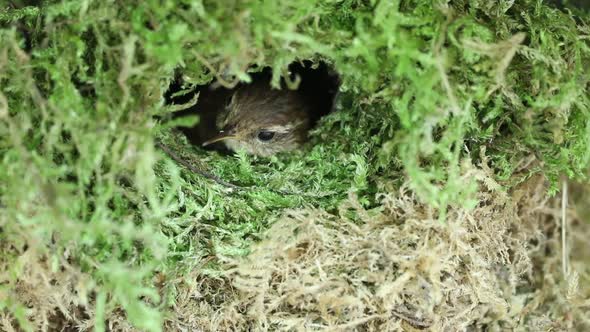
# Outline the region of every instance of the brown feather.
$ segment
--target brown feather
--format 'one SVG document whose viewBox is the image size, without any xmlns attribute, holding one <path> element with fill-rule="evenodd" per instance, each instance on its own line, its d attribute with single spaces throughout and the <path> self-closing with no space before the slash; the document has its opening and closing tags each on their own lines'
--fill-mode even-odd
<svg viewBox="0 0 590 332">
<path fill-rule="evenodd" d="M 284 88 L 282 90 L 272 89 L 267 82 L 261 81 L 240 87 L 233 95 L 230 102 L 225 111 L 220 114 L 217 120 L 218 129 L 231 132 L 234 137 L 223 140 L 224 144 L 230 149 L 235 151 L 241 149 L 251 154 L 263 156 L 268 156 L 280 152 L 292 150 L 297 148 L 306 141 L 310 123 L 309 119 L 310 109 L 309 102 L 297 91 Z M 263 141 L 258 138 L 259 131 L 270 131 L 274 133 L 274 137 L 268 141 Z"/>
</svg>

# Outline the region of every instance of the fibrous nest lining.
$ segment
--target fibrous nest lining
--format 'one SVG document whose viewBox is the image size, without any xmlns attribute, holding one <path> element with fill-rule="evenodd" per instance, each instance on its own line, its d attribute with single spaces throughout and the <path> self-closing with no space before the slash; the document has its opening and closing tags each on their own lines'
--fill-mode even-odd
<svg viewBox="0 0 590 332">
<path fill-rule="evenodd" d="M 202 280 L 197 288 L 182 288 L 175 310 L 175 318 L 167 323 L 173 329 L 191 326 L 213 331 L 252 328 L 256 330 L 354 330 L 383 331 L 425 329 L 436 331 L 450 331 L 470 329 L 562 330 L 589 327 L 590 316 L 584 308 L 589 289 L 587 275 L 582 290 L 578 289 L 578 272 L 587 273 L 587 268 L 578 265 L 564 276 L 561 271 L 558 210 L 543 192 L 547 184 L 539 177 L 530 179 L 510 193 L 502 192 L 494 181 L 482 171 L 471 168 L 463 176 L 479 178 L 479 205 L 473 210 L 458 207 L 450 210 L 447 224 L 437 221 L 437 211 L 421 203 L 407 190 L 380 195 L 381 207 L 368 211 L 362 208 L 353 192 L 336 216 L 319 210 L 307 209 L 290 211 L 266 233 L 266 237 L 245 260 L 226 259 L 227 272 L 215 282 Z M 575 233 L 588 235 L 589 225 L 575 222 Z M 215 304 L 208 301 L 215 293 L 226 292 L 224 302 Z M 582 252 L 573 257 L 573 266 Z"/>
<path fill-rule="evenodd" d="M 379 205 L 369 210 L 363 208 L 353 191 L 335 214 L 312 208 L 287 211 L 265 234 L 263 239 L 246 258 L 238 259 L 219 255 L 207 258 L 220 264 L 216 274 L 197 268 L 187 277 L 171 280 L 153 279 L 158 289 L 175 289 L 169 303 L 166 327 L 171 330 L 231 331 L 236 330 L 355 330 L 382 331 L 428 329 L 434 331 L 476 329 L 556 330 L 583 329 L 590 327 L 588 267 L 584 263 L 590 255 L 586 242 L 590 227 L 579 220 L 574 210 L 568 212 L 571 234 L 568 238 L 573 253 L 566 276 L 561 272 L 560 201 L 546 196 L 546 181 L 541 177 L 532 177 L 507 194 L 489 175 L 490 171 L 485 165 L 480 168 L 466 166 L 462 173 L 465 178 L 476 178 L 479 185 L 476 208 L 451 207 L 446 222 L 439 222 L 437 210 L 421 202 L 405 186 L 397 192 L 378 195 Z M 97 319 L 105 319 L 105 323 L 112 331 L 135 331 L 122 310 L 114 310 L 105 317 L 96 317 L 96 303 L 79 303 L 79 293 L 86 290 L 87 275 L 71 268 L 54 271 L 47 260 L 27 259 L 29 252 L 21 253 L 24 275 L 13 295 L 28 305 L 27 314 L 35 330 L 57 330 L 74 327 L 83 331 L 93 329 Z M 14 317 L 3 315 L 1 322 L 3 330 L 16 330 Z"/>
<path fill-rule="evenodd" d="M 1 329 L 19 328 L 33 330 L 65 328 L 160 331 L 165 323 L 171 330 L 281 328 L 291 325 L 301 328 L 417 328 L 515 326 L 523 329 L 589 327 L 584 312 L 588 290 L 587 256 L 577 241 L 588 235 L 588 229 L 572 215 L 570 272 L 561 269 L 558 204 L 545 198 L 546 187 L 526 178 L 544 176 L 555 193 L 563 174 L 579 179 L 588 173 L 590 128 L 588 14 L 558 10 L 535 1 L 455 1 L 436 7 L 429 0 L 379 1 L 252 1 L 175 3 L 155 1 L 115 2 L 64 0 L 27 8 L 14 0 L 7 10 L 0 9 L 0 293 Z M 275 84 L 290 63 L 303 59 L 325 61 L 342 75 L 342 90 L 337 111 L 321 119 L 306 149 L 285 156 L 261 160 L 242 155 L 227 157 L 192 148 L 168 132 L 180 122 L 164 120 L 178 109 L 164 105 L 162 98 L 175 69 L 181 70 L 190 90 L 229 73 L 235 81 L 245 80 L 250 66 L 271 67 Z M 155 137 L 180 144 L 181 155 L 220 178 L 249 189 L 234 193 L 163 158 L 154 146 Z M 463 160 L 474 159 L 479 148 L 487 148 L 490 162 L 460 170 Z M 240 260 L 263 233 L 267 239 L 252 255 Z M 348 192 L 356 193 L 360 209 Z M 278 218 L 280 224 L 266 230 Z M 399 192 L 401 182 L 409 189 Z"/>
</svg>

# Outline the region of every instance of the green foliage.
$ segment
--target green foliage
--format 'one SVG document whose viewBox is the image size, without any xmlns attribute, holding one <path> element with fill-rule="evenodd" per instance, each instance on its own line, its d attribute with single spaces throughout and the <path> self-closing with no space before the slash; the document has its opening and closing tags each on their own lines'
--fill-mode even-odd
<svg viewBox="0 0 590 332">
<path fill-rule="evenodd" d="M 393 1 L 269 1 L 124 1 L 65 0 L 48 2 L 39 8 L 3 9 L 0 15 L 0 265 L 13 267 L 0 274 L 0 307 L 28 330 L 33 330 L 13 289 L 27 277 L 18 259 L 26 252 L 40 261 L 47 260 L 76 265 L 93 280 L 88 293 L 78 295 L 95 302 L 97 330 L 105 329 L 103 321 L 108 313 L 123 307 L 130 322 L 143 330 L 160 331 L 164 312 L 151 278 L 156 270 L 171 275 L 195 268 L 195 262 L 211 254 L 244 255 L 251 241 L 285 209 L 310 205 L 330 211 L 352 190 L 366 207 L 375 204 L 375 193 L 391 184 L 398 185 L 407 180 L 422 199 L 443 211 L 451 204 L 468 204 L 476 187 L 460 178 L 461 160 L 479 157 L 480 148 L 485 147 L 492 167 L 508 188 L 524 159 L 534 155 L 540 163 L 524 172 L 542 172 L 556 185 L 560 176 L 583 178 L 590 159 L 590 120 L 588 90 L 590 55 L 588 40 L 590 30 L 584 18 L 573 16 L 535 1 L 458 1 L 451 4 L 421 0 Z M 203 151 L 168 131 L 171 126 L 192 124 L 196 119 L 164 124 L 153 119 L 171 113 L 161 99 L 175 69 L 180 68 L 189 85 L 207 83 L 218 77 L 233 76 L 248 81 L 248 67 L 272 66 L 275 85 L 290 62 L 303 59 L 325 60 L 340 72 L 343 82 L 338 111 L 324 118 L 305 151 L 266 159 L 238 155 L 227 157 Z M 231 192 L 160 157 L 153 143 L 158 134 L 167 144 L 184 149 L 183 156 L 224 179 L 249 189 Z M 208 225 L 208 232 L 196 232 L 198 225 Z"/>
</svg>

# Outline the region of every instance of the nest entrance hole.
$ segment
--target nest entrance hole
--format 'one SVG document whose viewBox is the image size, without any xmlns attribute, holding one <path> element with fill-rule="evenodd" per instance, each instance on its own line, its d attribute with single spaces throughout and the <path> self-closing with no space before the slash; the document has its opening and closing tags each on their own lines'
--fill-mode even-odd
<svg viewBox="0 0 590 332">
<path fill-rule="evenodd" d="M 199 96 L 197 102 L 194 106 L 175 113 L 175 117 L 190 115 L 199 115 L 199 121 L 195 126 L 178 128 L 187 136 L 190 143 L 199 146 L 218 132 L 216 125 L 216 119 L 220 112 L 225 108 L 234 92 L 241 87 L 250 83 L 240 83 L 232 88 L 223 87 L 216 81 L 208 84 L 196 86 L 194 90 L 179 97 L 173 97 L 183 89 L 183 83 L 181 79 L 177 79 L 170 87 L 165 96 L 166 104 L 181 104 L 189 102 L 198 92 Z M 290 81 L 298 80 L 299 83 L 296 90 L 309 100 L 312 106 L 310 110 L 310 117 L 313 128 L 322 117 L 328 114 L 334 109 L 335 101 L 340 85 L 340 79 L 338 74 L 331 66 L 324 62 L 314 64 L 308 60 L 289 64 L 288 73 Z M 270 89 L 271 89 L 272 68 L 266 66 L 261 71 L 249 74 L 253 82 L 265 81 Z M 285 79 L 281 78 L 281 89 L 288 89 Z M 218 144 L 206 148 L 224 150 Z"/>
</svg>

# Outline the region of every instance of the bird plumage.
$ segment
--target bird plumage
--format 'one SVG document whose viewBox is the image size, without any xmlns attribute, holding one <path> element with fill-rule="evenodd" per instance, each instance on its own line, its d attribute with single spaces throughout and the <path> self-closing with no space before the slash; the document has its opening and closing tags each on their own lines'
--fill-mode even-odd
<svg viewBox="0 0 590 332">
<path fill-rule="evenodd" d="M 254 82 L 254 83 L 242 86 L 234 93 L 224 111 L 219 114 L 216 123 L 220 131 L 218 136 L 206 142 L 205 145 L 221 140 L 232 151 L 243 150 L 250 154 L 262 156 L 269 156 L 279 152 L 289 151 L 299 147 L 306 141 L 310 123 L 309 117 L 310 109 L 307 99 L 297 91 L 284 88 L 280 90 L 271 88 L 267 82 Z"/>
</svg>

